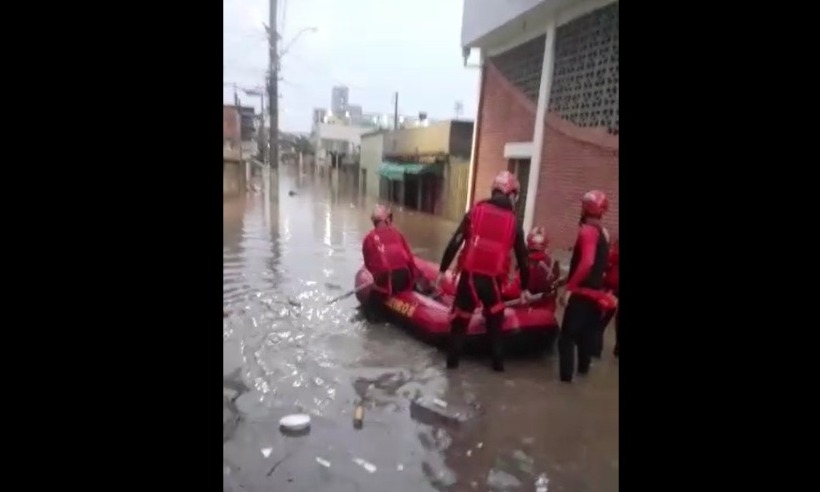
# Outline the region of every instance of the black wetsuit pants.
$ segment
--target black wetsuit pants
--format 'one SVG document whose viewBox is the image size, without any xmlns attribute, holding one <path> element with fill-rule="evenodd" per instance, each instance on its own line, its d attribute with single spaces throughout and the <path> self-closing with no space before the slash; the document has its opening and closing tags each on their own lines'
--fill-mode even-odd
<svg viewBox="0 0 820 492">
<path fill-rule="evenodd" d="M 457 287 L 453 306 L 454 310 L 448 349 L 447 365 L 450 369 L 458 367 L 466 336 L 466 332 L 473 313 L 480 302 L 484 309 L 485 324 L 490 344 L 493 368 L 497 371 L 503 371 L 503 351 L 502 327 L 504 314 L 500 280 L 489 276 L 474 274 L 467 272 L 462 272 Z"/>
<path fill-rule="evenodd" d="M 565 310 L 558 342 L 559 358 L 559 373 L 561 381 L 571 382 L 575 371 L 575 363 L 576 349 L 578 361 L 577 370 L 580 375 L 588 372 L 600 330 L 602 313 L 596 301 L 579 295 L 572 295 L 568 302 Z"/>
</svg>

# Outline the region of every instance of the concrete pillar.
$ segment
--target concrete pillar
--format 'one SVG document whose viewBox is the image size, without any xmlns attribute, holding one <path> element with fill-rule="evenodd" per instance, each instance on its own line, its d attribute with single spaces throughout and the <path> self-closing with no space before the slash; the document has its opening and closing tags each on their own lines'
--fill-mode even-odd
<svg viewBox="0 0 820 492">
<path fill-rule="evenodd" d="M 556 20 L 553 16 L 548 22 L 544 49 L 544 53 L 534 129 L 532 154 L 531 158 L 523 223 L 524 230 L 528 231 L 533 227 L 534 212 L 542 160 L 542 152 L 544 144 L 545 120 L 551 89 L 553 74 L 556 25 Z"/>
<path fill-rule="evenodd" d="M 483 98 L 482 89 L 484 74 L 484 53 L 482 49 L 480 53 L 479 62 L 478 90 L 479 100 L 477 106 L 477 113 L 474 122 L 471 149 L 468 177 L 468 183 L 467 198 L 465 206 L 465 212 L 471 208 L 474 195 L 475 168 L 477 164 L 477 146 L 479 127 L 481 122 L 480 118 L 483 104 Z"/>
</svg>

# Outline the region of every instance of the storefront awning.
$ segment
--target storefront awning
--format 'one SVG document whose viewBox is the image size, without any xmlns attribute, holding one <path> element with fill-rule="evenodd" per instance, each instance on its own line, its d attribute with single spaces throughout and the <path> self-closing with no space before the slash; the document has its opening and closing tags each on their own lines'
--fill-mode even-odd
<svg viewBox="0 0 820 492">
<path fill-rule="evenodd" d="M 431 174 L 439 176 L 443 175 L 443 164 L 432 164 L 410 163 L 403 164 L 388 162 L 383 162 L 379 169 L 379 174 L 391 181 L 404 181 L 406 175 L 415 176 L 426 174 Z"/>
</svg>

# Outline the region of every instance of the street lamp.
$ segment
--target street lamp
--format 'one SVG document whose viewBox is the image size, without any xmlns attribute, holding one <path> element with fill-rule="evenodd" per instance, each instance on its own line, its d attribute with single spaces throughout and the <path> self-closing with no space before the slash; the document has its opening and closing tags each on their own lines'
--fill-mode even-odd
<svg viewBox="0 0 820 492">
<path fill-rule="evenodd" d="M 280 58 L 286 54 L 287 54 L 290 48 L 298 39 L 301 35 L 308 32 L 312 33 L 316 33 L 319 29 L 315 27 L 308 27 L 300 30 L 291 40 L 283 49 L 280 54 Z"/>
</svg>

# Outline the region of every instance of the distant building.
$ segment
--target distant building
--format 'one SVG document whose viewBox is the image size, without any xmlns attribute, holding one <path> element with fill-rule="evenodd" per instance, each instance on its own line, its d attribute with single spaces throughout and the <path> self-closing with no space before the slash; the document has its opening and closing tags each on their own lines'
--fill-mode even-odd
<svg viewBox="0 0 820 492">
<path fill-rule="evenodd" d="M 349 107 L 349 89 L 345 86 L 336 86 L 332 88 L 331 101 L 331 111 L 336 117 L 344 118 Z"/>
<path fill-rule="evenodd" d="M 329 165 L 334 158 L 347 158 L 358 159 L 359 149 L 362 134 L 372 131 L 371 127 L 360 127 L 351 125 L 332 123 L 320 123 L 315 126 L 311 136 L 313 140 L 317 158 L 320 161 L 324 161 L 325 165 Z"/>
<path fill-rule="evenodd" d="M 314 125 L 322 122 L 325 117 L 327 110 L 323 108 L 314 108 L 313 112 L 312 123 Z"/>
<path fill-rule="evenodd" d="M 358 125 L 363 123 L 363 114 L 361 105 L 349 105 L 348 108 L 347 114 L 349 121 L 353 124 Z"/>
<path fill-rule="evenodd" d="M 248 142 L 255 139 L 256 135 L 256 123 L 255 108 L 242 106 L 239 109 L 240 120 L 241 140 L 244 142 Z"/>
<path fill-rule="evenodd" d="M 384 161 L 384 136 L 388 130 L 385 129 L 379 129 L 361 135 L 360 154 L 360 167 L 361 177 L 360 182 L 365 194 L 375 198 L 379 198 L 380 190 L 380 177 L 379 173 L 381 165 Z"/>
<path fill-rule="evenodd" d="M 388 115 L 374 112 L 366 112 L 368 113 L 363 113 L 362 118 L 363 122 L 366 122 L 366 124 L 371 125 L 375 128 L 388 128 L 389 124 L 389 120 Z"/>
<path fill-rule="evenodd" d="M 361 167 L 367 193 L 385 200 L 400 204 L 404 207 L 445 217 L 451 220 L 459 220 L 463 214 L 467 202 L 471 145 L 473 130 L 473 122 L 452 120 L 435 122 L 427 125 L 388 131 L 369 132 L 361 137 Z"/>
<path fill-rule="evenodd" d="M 240 129 L 240 117 L 236 107 L 231 105 L 223 105 L 223 146 L 231 148 L 238 148 L 241 140 Z"/>
</svg>

